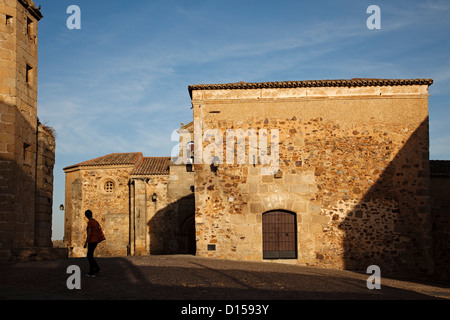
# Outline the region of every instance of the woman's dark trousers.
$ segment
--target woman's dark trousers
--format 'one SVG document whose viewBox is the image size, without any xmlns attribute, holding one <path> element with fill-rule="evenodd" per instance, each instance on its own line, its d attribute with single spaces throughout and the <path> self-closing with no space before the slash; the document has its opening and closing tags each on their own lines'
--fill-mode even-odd
<svg viewBox="0 0 450 320">
<path fill-rule="evenodd" d="M 100 269 L 96 262 L 96 261 L 94 258 L 94 252 L 96 248 L 98 243 L 96 242 L 92 242 L 94 243 L 88 243 L 88 247 L 87 258 L 89 262 L 89 274 L 92 275 L 97 274 Z"/>
</svg>

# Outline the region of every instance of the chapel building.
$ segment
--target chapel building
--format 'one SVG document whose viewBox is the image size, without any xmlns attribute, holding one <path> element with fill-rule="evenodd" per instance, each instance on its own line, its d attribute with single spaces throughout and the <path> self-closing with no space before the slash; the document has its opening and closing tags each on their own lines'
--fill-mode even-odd
<svg viewBox="0 0 450 320">
<path fill-rule="evenodd" d="M 85 256 L 84 241 L 86 237 L 86 219 L 83 213 L 89 209 L 101 224 L 107 240 L 99 245 L 96 253 L 101 256 L 115 256 L 182 253 L 195 254 L 194 183 L 192 170 L 187 172 L 185 164 L 175 164 L 171 157 L 144 157 L 140 151 L 132 153 L 113 153 L 64 168 L 66 174 L 65 203 L 65 244 L 69 249 L 69 256 L 74 257 Z M 179 128 L 187 131 L 193 124 L 189 124 Z M 185 142 L 182 148 L 190 148 Z"/>
</svg>

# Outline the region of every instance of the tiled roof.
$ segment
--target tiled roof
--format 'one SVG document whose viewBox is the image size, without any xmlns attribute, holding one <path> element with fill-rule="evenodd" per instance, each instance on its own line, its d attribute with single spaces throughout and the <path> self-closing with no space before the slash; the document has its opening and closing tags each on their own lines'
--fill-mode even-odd
<svg viewBox="0 0 450 320">
<path fill-rule="evenodd" d="M 450 177 L 450 161 L 442 160 L 431 160 L 430 163 L 430 172 L 432 177 Z"/>
<path fill-rule="evenodd" d="M 169 167 L 171 159 L 170 157 L 143 157 L 136 166 L 131 175 L 169 175 Z"/>
<path fill-rule="evenodd" d="M 120 165 L 132 165 L 136 163 L 139 159 L 143 157 L 143 154 L 140 152 L 133 153 L 113 153 L 97 158 L 90 160 L 77 164 L 64 168 L 64 170 L 77 167 L 96 166 Z"/>
<path fill-rule="evenodd" d="M 383 79 L 361 78 L 354 78 L 347 80 L 318 80 L 296 81 L 267 82 L 253 83 L 240 82 L 236 83 L 218 84 L 201 84 L 188 86 L 189 93 L 192 95 L 192 91 L 197 90 L 209 90 L 232 89 L 250 89 L 273 88 L 290 88 L 313 87 L 356 87 L 379 86 L 396 86 L 419 85 L 431 85 L 434 81 L 431 79 Z"/>
</svg>

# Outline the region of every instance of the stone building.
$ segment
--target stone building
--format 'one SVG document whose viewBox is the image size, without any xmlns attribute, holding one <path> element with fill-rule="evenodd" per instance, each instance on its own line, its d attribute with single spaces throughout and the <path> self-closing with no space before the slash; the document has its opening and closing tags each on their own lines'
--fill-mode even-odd
<svg viewBox="0 0 450 320">
<path fill-rule="evenodd" d="M 194 199 L 193 192 L 193 172 L 187 169 L 185 163 L 175 164 L 170 157 L 144 157 L 141 152 L 135 153 L 115 153 L 64 168 L 66 174 L 65 203 L 65 245 L 69 248 L 71 257 L 85 256 L 86 252 L 83 246 L 86 235 L 86 219 L 84 215 L 85 210 L 90 209 L 96 218 L 102 225 L 107 240 L 99 245 L 97 253 L 101 256 L 113 256 L 182 253 L 195 253 Z M 188 130 L 189 124 L 180 129 Z M 187 142 L 180 147 L 186 149 Z"/>
<path fill-rule="evenodd" d="M 55 139 L 52 129 L 40 124 L 37 114 L 38 21 L 43 17 L 40 11 L 31 0 L 0 0 L 0 193 L 0 257 L 5 258 L 25 254 L 37 254 L 38 248 L 50 248 L 52 244 L 51 240 L 53 173 L 55 145 Z"/>
<path fill-rule="evenodd" d="M 432 218 L 431 211 L 428 121 L 428 88 L 432 80 L 353 79 L 336 80 L 260 83 L 243 83 L 189 86 L 194 117 L 195 149 L 195 207 L 196 211 L 197 255 L 218 258 L 260 261 L 266 260 L 332 268 L 365 270 L 370 265 L 375 264 L 385 270 L 411 272 L 433 272 Z M 227 142 L 209 148 L 208 152 L 222 160 L 212 165 L 201 152 L 227 136 Z M 240 149 L 237 145 L 246 147 L 245 160 L 239 164 L 237 159 Z M 229 132 L 249 142 L 233 144 L 234 136 L 228 137 Z M 212 140 L 205 136 L 208 131 L 214 136 Z"/>
<path fill-rule="evenodd" d="M 82 254 L 80 247 L 83 241 L 82 211 L 93 208 L 100 214 L 112 243 L 105 242 L 102 253 L 114 254 L 193 253 L 199 256 L 250 261 L 272 261 L 330 268 L 366 270 L 369 265 L 379 265 L 385 272 L 432 273 L 448 274 L 448 237 L 450 233 L 449 205 L 450 161 L 429 161 L 428 104 L 428 88 L 434 81 L 426 79 L 397 80 L 393 79 L 352 79 L 339 80 L 198 85 L 189 86 L 194 121 L 180 130 L 180 157 L 176 159 L 165 158 L 167 171 L 155 170 L 151 160 L 139 154 L 121 154 L 129 159 L 126 163 L 107 163 L 120 155 L 110 155 L 66 168 L 66 241 L 76 255 Z M 113 198 L 106 190 L 109 180 L 117 190 Z"/>
</svg>

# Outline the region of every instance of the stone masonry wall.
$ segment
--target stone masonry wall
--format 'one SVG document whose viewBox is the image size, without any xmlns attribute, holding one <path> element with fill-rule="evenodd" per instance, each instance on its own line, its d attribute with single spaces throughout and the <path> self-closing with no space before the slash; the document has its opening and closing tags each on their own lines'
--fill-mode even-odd
<svg viewBox="0 0 450 320">
<path fill-rule="evenodd" d="M 193 173 L 187 173 L 185 166 L 179 166 L 171 165 L 169 175 L 150 175 L 144 179 L 138 179 L 131 177 L 134 181 L 135 195 L 133 201 L 135 208 L 134 212 L 135 218 L 135 233 L 136 243 L 135 254 L 164 254 L 189 253 L 189 249 L 187 244 L 189 240 L 189 232 L 195 232 L 192 230 L 184 230 L 185 224 L 190 222 L 189 219 L 194 217 L 194 200 L 192 195 L 191 186 L 193 186 Z M 153 194 L 156 194 L 156 200 L 152 201 Z"/>
<path fill-rule="evenodd" d="M 69 258 L 74 255 L 73 249 L 76 247 L 82 246 L 80 233 L 81 235 L 83 231 L 83 226 L 81 223 L 80 213 L 82 209 L 82 182 L 80 178 L 80 170 L 66 172 L 65 179 L 65 200 L 64 223 L 64 247 L 69 248 Z"/>
<path fill-rule="evenodd" d="M 148 181 L 145 185 L 145 196 L 146 194 L 145 208 L 144 212 L 146 213 L 145 218 L 140 224 L 142 229 L 145 230 L 146 242 L 145 252 L 142 254 L 152 254 L 171 253 L 176 250 L 176 239 L 174 235 L 174 226 L 173 219 L 175 215 L 171 199 L 168 198 L 167 193 L 168 175 L 162 175 L 160 176 L 153 176 L 149 177 Z M 152 200 L 153 194 L 157 195 L 156 201 Z"/>
<path fill-rule="evenodd" d="M 52 216 L 53 194 L 53 170 L 55 162 L 55 136 L 52 129 L 41 124 L 38 125 L 38 146 L 36 178 L 36 197 L 35 220 L 35 246 L 40 247 L 52 247 L 51 234 L 52 236 Z"/>
<path fill-rule="evenodd" d="M 86 236 L 87 219 L 85 218 L 84 211 L 90 209 L 93 213 L 93 217 L 101 224 L 106 240 L 98 245 L 96 252 L 97 256 L 126 256 L 129 244 L 129 175 L 133 168 L 132 166 L 116 166 L 112 168 L 93 167 L 85 168 L 78 171 L 70 172 L 66 177 L 66 185 L 70 184 L 70 188 L 66 188 L 66 199 L 71 199 L 66 202 L 66 223 L 65 238 L 66 246 L 71 248 L 71 256 L 76 257 L 85 256 L 86 251 L 83 247 Z M 112 182 L 114 186 L 112 192 L 108 192 L 105 188 L 107 182 Z"/>
<path fill-rule="evenodd" d="M 401 270 L 432 271 L 431 226 L 429 199 L 428 125 L 427 87 L 409 87 L 343 88 L 228 90 L 193 91 L 193 101 L 195 130 L 197 137 L 209 129 L 219 129 L 225 138 L 227 129 L 257 130 L 266 129 L 270 136 L 271 129 L 279 129 L 279 172 L 275 175 L 261 175 L 261 164 L 235 164 L 221 163 L 215 171 L 209 163 L 195 164 L 197 255 L 212 257 L 262 261 L 262 213 L 273 210 L 284 210 L 295 213 L 297 218 L 297 259 L 292 262 L 305 265 L 364 270 L 371 264 L 377 264 L 385 270 L 394 272 Z M 212 142 L 203 141 L 203 151 Z M 215 250 L 207 250 L 210 244 L 215 244 Z M 196 156 L 199 145 L 196 139 Z M 226 154 L 225 142 L 222 153 Z"/>
<path fill-rule="evenodd" d="M 0 0 L 0 187 L 1 191 L 0 202 L 0 257 L 8 256 L 10 249 L 33 247 L 34 243 L 35 193 L 37 113 L 37 35 L 38 19 L 18 1 L 8 0 Z"/>
</svg>

